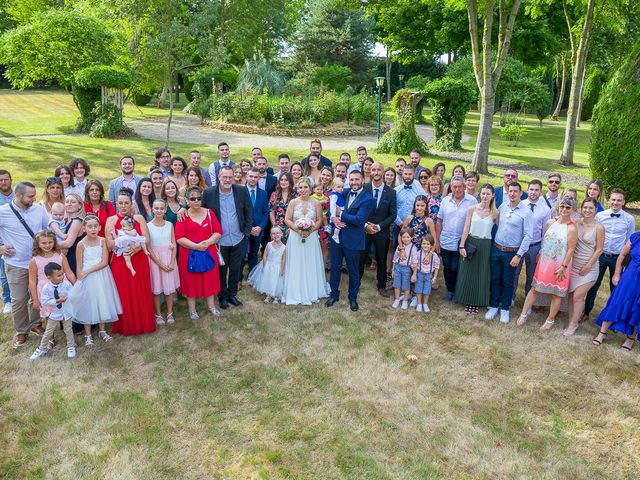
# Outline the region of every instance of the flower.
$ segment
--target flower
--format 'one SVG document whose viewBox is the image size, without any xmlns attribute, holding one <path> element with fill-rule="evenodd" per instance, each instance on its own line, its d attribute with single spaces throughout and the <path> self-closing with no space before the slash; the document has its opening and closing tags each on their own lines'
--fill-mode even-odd
<svg viewBox="0 0 640 480">
<path fill-rule="evenodd" d="M 297 229 L 304 232 L 312 230 L 313 224 L 310 220 L 305 217 L 302 217 L 297 220 L 296 219 L 295 225 Z M 306 238 L 302 238 L 302 243 L 306 242 Z"/>
</svg>

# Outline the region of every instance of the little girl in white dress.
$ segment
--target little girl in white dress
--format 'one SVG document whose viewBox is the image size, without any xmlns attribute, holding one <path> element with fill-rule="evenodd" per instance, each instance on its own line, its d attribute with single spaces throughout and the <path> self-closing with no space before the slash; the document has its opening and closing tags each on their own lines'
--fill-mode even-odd
<svg viewBox="0 0 640 480">
<path fill-rule="evenodd" d="M 277 303 L 281 301 L 284 284 L 284 275 L 286 259 L 286 245 L 282 243 L 282 233 L 281 229 L 277 228 L 271 230 L 271 242 L 268 243 L 261 262 L 260 262 L 253 268 L 248 277 L 249 284 L 253 286 L 257 291 L 266 295 L 264 303 Z"/>
<path fill-rule="evenodd" d="M 79 243 L 77 249 L 78 260 L 77 265 L 77 281 L 71 290 L 65 303 L 70 314 L 77 323 L 84 324 L 85 336 L 85 346 L 94 346 L 91 330 L 92 325 L 99 324 L 99 336 L 103 342 L 108 343 L 113 339 L 106 331 L 105 324 L 118 320 L 118 315 L 122 313 L 122 309 L 119 297 L 109 265 L 109 257 L 105 239 L 98 236 L 100 226 L 98 218 L 94 215 L 87 215 L 83 221 L 83 226 L 86 236 Z"/>
</svg>

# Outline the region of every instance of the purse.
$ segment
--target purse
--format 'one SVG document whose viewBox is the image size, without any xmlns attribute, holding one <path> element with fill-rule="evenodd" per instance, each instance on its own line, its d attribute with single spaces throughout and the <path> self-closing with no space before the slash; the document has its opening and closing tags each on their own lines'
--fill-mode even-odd
<svg viewBox="0 0 640 480">
<path fill-rule="evenodd" d="M 208 249 L 204 251 L 194 250 L 190 250 L 187 267 L 189 272 L 196 273 L 203 273 L 212 270 L 217 264 Z M 207 216 L 212 230 L 211 220 L 209 211 L 207 211 Z"/>
<path fill-rule="evenodd" d="M 467 254 L 467 259 L 470 260 L 472 259 L 477 250 L 476 246 L 467 242 L 464 247 Z"/>
</svg>

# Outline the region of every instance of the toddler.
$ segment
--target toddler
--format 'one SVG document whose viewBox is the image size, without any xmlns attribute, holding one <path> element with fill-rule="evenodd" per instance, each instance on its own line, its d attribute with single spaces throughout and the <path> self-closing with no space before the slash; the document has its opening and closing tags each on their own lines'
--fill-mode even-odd
<svg viewBox="0 0 640 480">
<path fill-rule="evenodd" d="M 130 247 L 136 246 L 140 246 L 146 255 L 150 256 L 146 244 L 146 238 L 135 230 L 135 220 L 131 217 L 124 217 L 121 222 L 121 229 L 112 234 L 114 239 L 116 248 L 114 252 L 117 256 L 121 256 L 128 251 Z M 132 275 L 135 276 L 136 272 L 132 264 L 130 256 L 125 255 L 125 262 Z"/>
<path fill-rule="evenodd" d="M 65 212 L 65 208 L 63 204 L 59 202 L 55 202 L 51 207 L 51 218 L 48 225 L 49 229 L 53 231 L 56 235 L 57 240 L 60 241 L 66 240 L 67 234 L 63 232 L 66 227 L 66 223 L 64 218 Z"/>
<path fill-rule="evenodd" d="M 337 216 L 337 209 L 340 208 L 340 209 L 344 208 L 345 203 L 344 198 L 342 193 L 344 189 L 344 182 L 339 176 L 333 179 L 333 188 L 329 195 L 329 219 Z M 336 243 L 340 244 L 339 235 L 340 229 L 336 227 L 331 221 L 327 227 L 326 227 L 329 234 L 333 233 L 332 238 Z"/>
<path fill-rule="evenodd" d="M 410 292 L 410 284 L 416 281 L 416 270 L 417 262 L 415 258 L 417 252 L 412 241 L 413 228 L 403 228 L 400 233 L 400 244 L 396 250 L 393 259 L 393 269 L 392 273 L 393 281 L 393 286 L 395 293 L 395 299 L 391 307 L 395 309 L 400 305 L 402 294 L 402 310 L 408 309 L 408 300 Z"/>
<path fill-rule="evenodd" d="M 415 257 L 417 274 L 414 289 L 417 299 L 416 312 L 430 313 L 428 302 L 432 287 L 436 283 L 438 271 L 440 267 L 440 260 L 437 254 L 433 251 L 434 241 L 430 234 L 426 234 L 421 240 L 421 248 L 419 252 Z"/>
</svg>

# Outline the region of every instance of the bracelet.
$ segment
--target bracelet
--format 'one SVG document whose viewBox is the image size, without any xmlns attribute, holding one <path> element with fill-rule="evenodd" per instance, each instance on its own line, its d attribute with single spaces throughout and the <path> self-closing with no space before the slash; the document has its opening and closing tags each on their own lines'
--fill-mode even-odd
<svg viewBox="0 0 640 480">
<path fill-rule="evenodd" d="M 566 265 L 562 264 L 561 266 L 565 269 L 569 268 L 568 267 L 568 265 Z"/>
</svg>

